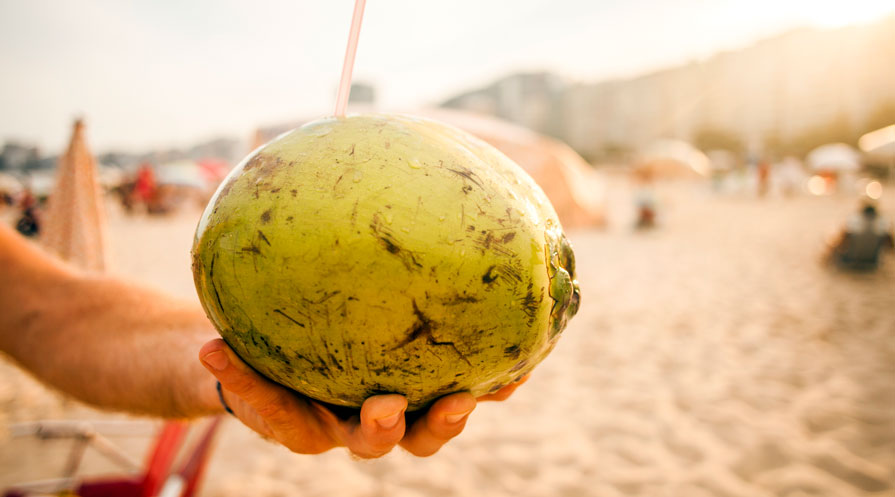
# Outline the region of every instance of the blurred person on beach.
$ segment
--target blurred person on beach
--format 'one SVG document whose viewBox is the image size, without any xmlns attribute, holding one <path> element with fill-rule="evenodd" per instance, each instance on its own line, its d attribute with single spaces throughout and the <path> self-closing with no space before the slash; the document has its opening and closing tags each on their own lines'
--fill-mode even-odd
<svg viewBox="0 0 895 497">
<path fill-rule="evenodd" d="M 19 208 L 21 213 L 16 222 L 16 230 L 25 237 L 37 237 L 40 232 L 40 213 L 37 199 L 30 190 L 26 188 L 22 194 L 19 203 Z"/>
<path fill-rule="evenodd" d="M 649 229 L 655 227 L 657 222 L 657 213 L 658 203 L 653 185 L 654 181 L 653 174 L 650 170 L 641 170 L 635 172 L 634 178 L 635 182 L 634 199 L 636 220 L 635 221 L 635 229 Z"/>
<path fill-rule="evenodd" d="M 648 229 L 656 227 L 656 211 L 657 203 L 655 195 L 653 191 L 648 189 L 640 189 L 635 194 L 635 206 L 637 213 L 637 219 L 635 224 L 635 228 L 640 229 Z"/>
<path fill-rule="evenodd" d="M 151 164 L 143 163 L 139 167 L 131 180 L 120 185 L 120 190 L 117 192 L 120 196 L 122 204 L 126 212 L 133 213 L 138 207 L 148 214 L 164 214 L 170 210 L 165 204 L 164 191 L 157 181 L 156 174 Z"/>
<path fill-rule="evenodd" d="M 144 163 L 139 168 L 136 175 L 133 192 L 137 202 L 148 206 L 153 202 L 157 193 L 157 184 L 154 172 L 151 165 Z"/>
<path fill-rule="evenodd" d="M 765 159 L 761 159 L 756 166 L 757 184 L 757 193 L 759 197 L 764 197 L 769 193 L 770 187 L 771 163 Z"/>
<path fill-rule="evenodd" d="M 891 223 L 879 211 L 875 201 L 867 197 L 862 199 L 859 210 L 850 215 L 840 233 L 830 246 L 829 256 L 835 265 L 845 270 L 868 271 L 874 270 L 878 267 L 883 250 L 895 248 L 895 242 Z"/>
<path fill-rule="evenodd" d="M 86 403 L 103 408 L 168 418 L 190 418 L 230 412 L 254 431 L 299 453 L 316 454 L 344 445 L 356 456 L 367 458 L 380 457 L 399 445 L 416 456 L 433 455 L 449 440 L 461 433 L 478 400 L 505 400 L 523 381 L 478 399 L 465 392 L 443 396 L 424 412 L 405 415 L 407 400 L 397 393 L 369 397 L 358 412 L 332 409 L 266 379 L 245 364 L 220 338 L 197 303 L 183 301 L 114 277 L 81 272 L 49 256 L 5 226 L 0 226 L 0 345 L 0 350 L 44 383 Z"/>
</svg>

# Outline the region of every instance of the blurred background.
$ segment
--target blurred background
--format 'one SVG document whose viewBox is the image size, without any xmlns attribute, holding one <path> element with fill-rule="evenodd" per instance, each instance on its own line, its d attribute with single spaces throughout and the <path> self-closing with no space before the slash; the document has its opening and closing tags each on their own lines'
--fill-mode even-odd
<svg viewBox="0 0 895 497">
<path fill-rule="evenodd" d="M 895 255 L 891 251 L 895 179 L 895 5 L 890 0 L 816 1 L 651 0 L 611 1 L 536 0 L 427 2 L 370 0 L 361 33 L 349 111 L 411 112 L 446 121 L 489 141 L 519 163 L 546 191 L 576 247 L 584 304 L 555 350 L 510 401 L 478 407 L 463 435 L 431 459 L 414 459 L 399 452 L 377 461 L 358 462 L 339 450 L 320 456 L 298 456 L 263 441 L 234 421 L 224 423 L 201 495 L 490 496 L 895 496 Z M 200 210 L 223 178 L 249 151 L 289 129 L 332 112 L 353 2 L 220 2 L 10 1 L 0 3 L 0 220 L 37 239 L 60 218 L 47 207 L 63 180 L 90 172 L 99 183 L 109 270 L 195 301 L 188 255 Z M 47 420 L 87 420 L 110 429 L 115 443 L 138 461 L 149 451 L 156 422 L 94 411 L 47 390 L 3 358 L 0 368 L 0 488 L 70 472 L 68 443 L 31 436 L 22 423 Z M 116 470 L 115 462 L 87 450 L 75 472 L 87 476 Z"/>
</svg>

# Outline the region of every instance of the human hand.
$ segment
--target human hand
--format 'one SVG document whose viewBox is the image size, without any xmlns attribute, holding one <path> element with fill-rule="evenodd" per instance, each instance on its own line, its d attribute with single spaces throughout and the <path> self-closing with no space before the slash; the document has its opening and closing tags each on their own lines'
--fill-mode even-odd
<svg viewBox="0 0 895 497">
<path fill-rule="evenodd" d="M 402 395 L 393 394 L 372 396 L 365 401 L 359 412 L 344 419 L 314 400 L 300 395 L 260 375 L 247 365 L 219 338 L 206 343 L 199 352 L 201 362 L 221 384 L 224 400 L 239 420 L 263 436 L 276 441 L 297 453 L 316 454 L 341 446 L 347 447 L 353 454 L 362 458 L 376 458 L 390 452 L 397 444 L 416 456 L 428 456 L 434 454 L 448 441 L 461 433 L 465 426 L 468 416 L 475 409 L 477 401 L 504 401 L 527 377 L 494 393 L 477 398 L 466 392 L 448 395 L 439 399 L 424 412 L 410 417 L 404 415 L 408 403 Z"/>
</svg>

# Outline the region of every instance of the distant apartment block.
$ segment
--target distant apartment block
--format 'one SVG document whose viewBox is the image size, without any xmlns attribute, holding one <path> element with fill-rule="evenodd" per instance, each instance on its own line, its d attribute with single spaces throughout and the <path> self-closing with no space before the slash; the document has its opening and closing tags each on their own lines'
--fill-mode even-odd
<svg viewBox="0 0 895 497">
<path fill-rule="evenodd" d="M 16 172 L 21 172 L 27 169 L 34 167 L 40 159 L 40 154 L 37 147 L 16 143 L 6 142 L 0 150 L 0 170 L 4 170 Z"/>
<path fill-rule="evenodd" d="M 547 73 L 531 73 L 529 74 L 517 74 L 506 77 L 484 88 L 456 96 L 442 103 L 443 107 L 468 110 L 493 115 L 509 121 L 515 122 L 549 135 L 562 138 L 563 134 L 563 102 L 565 87 L 559 76 Z"/>
<path fill-rule="evenodd" d="M 706 60 L 634 78 L 587 84 L 565 85 L 556 77 L 548 74 L 523 74 L 507 77 L 487 87 L 450 98 L 443 106 L 489 113 L 564 140 L 585 156 L 595 157 L 612 148 L 634 149 L 654 139 L 664 137 L 689 139 L 701 128 L 718 128 L 738 134 L 753 148 L 759 148 L 770 132 L 786 140 L 814 126 L 821 125 L 841 116 L 854 125 L 861 125 L 876 107 L 895 100 L 895 15 L 873 24 L 830 30 L 802 29 L 763 41 L 744 49 L 718 54 Z"/>
</svg>

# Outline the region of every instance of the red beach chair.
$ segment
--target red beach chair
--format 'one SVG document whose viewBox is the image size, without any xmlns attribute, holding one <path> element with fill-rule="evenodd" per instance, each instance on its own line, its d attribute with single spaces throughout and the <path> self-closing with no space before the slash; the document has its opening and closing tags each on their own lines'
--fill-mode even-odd
<svg viewBox="0 0 895 497">
<path fill-rule="evenodd" d="M 214 438 L 222 418 L 217 416 L 211 420 L 198 440 L 181 459 L 181 463 L 175 470 L 171 469 L 179 453 L 189 427 L 188 422 L 174 421 L 165 423 L 157 437 L 142 473 L 131 476 L 111 477 L 92 480 L 76 481 L 70 477 L 54 480 L 21 485 L 17 488 L 6 490 L 3 497 L 23 497 L 40 494 L 70 495 L 80 497 L 193 497 L 199 486 L 210 452 Z M 77 457 L 73 460 L 75 469 L 83 453 L 82 446 L 76 446 L 72 452 Z M 82 431 L 84 437 L 90 440 L 93 434 Z"/>
</svg>

